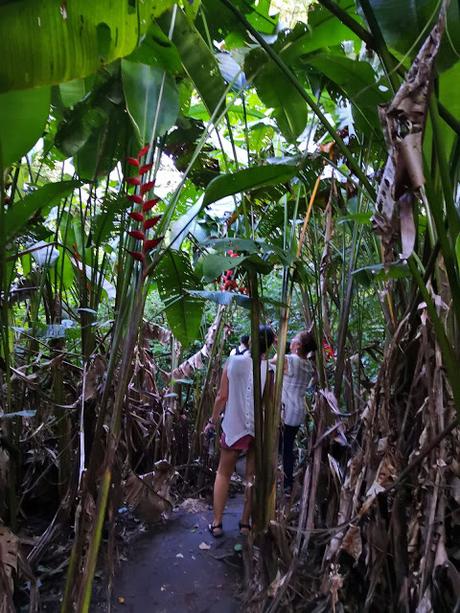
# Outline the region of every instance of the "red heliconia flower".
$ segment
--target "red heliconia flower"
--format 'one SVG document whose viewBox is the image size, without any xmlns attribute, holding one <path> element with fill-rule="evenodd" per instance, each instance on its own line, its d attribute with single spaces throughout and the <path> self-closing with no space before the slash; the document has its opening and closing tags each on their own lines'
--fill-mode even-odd
<svg viewBox="0 0 460 613">
<path fill-rule="evenodd" d="M 143 197 L 137 194 L 132 194 L 134 195 L 128 195 L 128 200 L 137 204 L 143 204 Z"/>
<path fill-rule="evenodd" d="M 145 174 L 150 171 L 153 165 L 151 162 L 150 164 L 146 164 L 140 167 L 139 172 L 140 176 L 141 175 Z"/>
<path fill-rule="evenodd" d="M 138 240 L 142 240 L 143 241 L 145 237 L 144 232 L 137 230 L 132 230 L 127 233 L 130 235 L 130 236 Z"/>
<path fill-rule="evenodd" d="M 155 199 L 151 199 L 145 202 L 144 203 L 142 208 L 144 212 L 146 212 L 150 210 L 158 203 L 160 199 L 158 198 L 153 198 Z"/>
<path fill-rule="evenodd" d="M 141 182 L 139 177 L 128 177 L 126 180 L 126 182 L 130 185 L 132 185 L 139 186 Z"/>
<path fill-rule="evenodd" d="M 128 251 L 128 252 L 135 260 L 143 262 L 145 261 L 144 254 L 140 252 L 136 251 Z"/>
<path fill-rule="evenodd" d="M 132 219 L 138 222 L 143 222 L 144 220 L 144 216 L 141 214 L 143 213 L 132 211 L 134 212 L 130 212 L 129 215 L 131 218 Z"/>
<path fill-rule="evenodd" d="M 158 216 L 151 217 L 151 218 L 144 221 L 143 226 L 143 227 L 145 231 L 151 228 L 152 228 L 158 223 L 162 216 L 160 215 L 156 215 Z"/>
<path fill-rule="evenodd" d="M 323 338 L 322 344 L 324 352 L 326 356 L 327 360 L 333 359 L 334 357 L 334 350 L 331 345 L 327 343 L 328 342 L 324 339 Z"/>
<path fill-rule="evenodd" d="M 128 157 L 127 159 L 127 163 L 132 166 L 137 167 L 139 167 L 139 163 L 138 159 L 137 159 L 133 157 Z"/>
<path fill-rule="evenodd" d="M 153 239 L 145 240 L 143 246 L 144 252 L 150 251 L 151 250 L 157 247 L 164 237 L 161 237 Z"/>
<path fill-rule="evenodd" d="M 151 190 L 154 186 L 155 185 L 155 181 L 150 181 L 141 185 L 140 190 L 140 192 L 142 195 L 146 193 Z"/>
<path fill-rule="evenodd" d="M 145 146 L 139 150 L 138 155 L 137 153 L 137 158 L 139 159 L 146 155 L 149 150 L 150 146 L 151 145 L 147 145 Z"/>
</svg>

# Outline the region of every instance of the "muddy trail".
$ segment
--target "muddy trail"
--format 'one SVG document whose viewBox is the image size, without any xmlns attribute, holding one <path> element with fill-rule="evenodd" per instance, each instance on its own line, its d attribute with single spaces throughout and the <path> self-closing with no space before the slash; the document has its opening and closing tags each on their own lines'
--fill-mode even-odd
<svg viewBox="0 0 460 613">
<path fill-rule="evenodd" d="M 211 509 L 201 501 L 190 499 L 173 512 L 166 523 L 154 526 L 139 537 L 130 545 L 126 561 L 121 564 L 114 581 L 112 611 L 119 613 L 208 613 L 231 613 L 243 610 L 238 595 L 242 582 L 242 551 L 243 537 L 239 536 L 238 523 L 243 503 L 243 496 L 239 494 L 229 499 L 224 517 L 224 537 L 215 540 L 209 533 L 207 527 L 212 517 Z M 93 612 L 102 610 L 98 607 L 93 607 Z"/>
</svg>

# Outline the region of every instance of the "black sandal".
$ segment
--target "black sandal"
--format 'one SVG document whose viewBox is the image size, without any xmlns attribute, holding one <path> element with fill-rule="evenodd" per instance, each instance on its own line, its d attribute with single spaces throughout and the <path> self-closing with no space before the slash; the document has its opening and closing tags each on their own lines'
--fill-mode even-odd
<svg viewBox="0 0 460 613">
<path fill-rule="evenodd" d="M 224 533 L 223 532 L 222 523 L 214 525 L 215 524 L 210 523 L 209 525 L 208 523 L 208 530 L 213 537 L 216 538 L 220 538 L 222 537 Z M 217 530 L 220 532 L 215 532 Z"/>
<path fill-rule="evenodd" d="M 241 535 L 243 536 L 247 536 L 251 530 L 251 526 L 250 524 L 242 523 L 240 520 L 239 525 L 239 530 Z"/>
</svg>

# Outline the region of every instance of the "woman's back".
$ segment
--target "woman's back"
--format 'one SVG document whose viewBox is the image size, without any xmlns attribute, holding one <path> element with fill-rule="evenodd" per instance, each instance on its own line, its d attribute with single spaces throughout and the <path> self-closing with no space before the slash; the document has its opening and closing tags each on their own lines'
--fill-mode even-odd
<svg viewBox="0 0 460 613">
<path fill-rule="evenodd" d="M 286 356 L 287 368 L 283 380 L 282 401 L 284 412 L 284 423 L 293 426 L 297 426 L 304 422 L 305 406 L 305 394 L 311 380 L 313 373 L 313 367 L 310 360 L 302 358 L 295 354 L 289 354 Z"/>
<path fill-rule="evenodd" d="M 225 434 L 227 444 L 231 446 L 233 442 L 248 434 L 254 436 L 254 415 L 252 359 L 250 353 L 248 352 L 242 355 L 238 355 L 230 356 L 226 364 L 228 383 L 228 395 L 222 427 Z M 261 387 L 263 392 L 266 379 L 268 367 L 268 362 L 264 359 L 261 364 Z"/>
</svg>

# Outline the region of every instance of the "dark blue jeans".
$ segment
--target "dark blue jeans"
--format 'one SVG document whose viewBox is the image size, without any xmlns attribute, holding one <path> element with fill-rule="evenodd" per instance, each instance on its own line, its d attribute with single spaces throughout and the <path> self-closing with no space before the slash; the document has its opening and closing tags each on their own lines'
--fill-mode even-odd
<svg viewBox="0 0 460 613">
<path fill-rule="evenodd" d="M 294 442 L 300 426 L 290 426 L 282 423 L 280 434 L 280 452 L 283 458 L 284 484 L 285 487 L 292 487 L 293 481 L 294 457 Z"/>
</svg>

